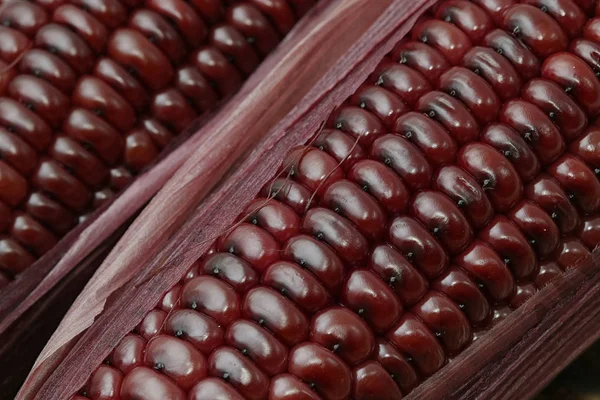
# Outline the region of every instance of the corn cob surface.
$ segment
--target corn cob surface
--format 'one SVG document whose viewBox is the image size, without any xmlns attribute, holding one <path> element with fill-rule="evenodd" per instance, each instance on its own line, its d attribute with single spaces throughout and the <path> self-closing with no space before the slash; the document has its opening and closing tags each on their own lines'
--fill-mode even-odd
<svg viewBox="0 0 600 400">
<path fill-rule="evenodd" d="M 188 273 L 114 350 L 74 398 L 149 399 L 400 399 L 459 354 L 558 275 L 587 258 L 600 241 L 600 135 L 596 120 L 600 111 L 599 71 L 600 12 L 592 1 L 449 0 L 438 4 L 384 60 L 357 92 L 338 108 L 315 140 L 291 151 L 283 161 L 281 172 L 240 217 L 240 222 L 222 236 Z"/>
<path fill-rule="evenodd" d="M 53 247 L 60 238 L 125 187 L 157 158 L 160 152 L 198 116 L 212 109 L 239 89 L 244 80 L 313 4 L 312 0 L 238 1 L 127 0 L 27 1 L 0 1 L 0 287 L 5 285 Z"/>
</svg>

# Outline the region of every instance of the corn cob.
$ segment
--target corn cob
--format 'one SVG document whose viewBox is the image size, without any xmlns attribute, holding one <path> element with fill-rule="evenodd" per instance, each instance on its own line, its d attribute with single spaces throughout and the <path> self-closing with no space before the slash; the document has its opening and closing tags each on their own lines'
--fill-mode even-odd
<svg viewBox="0 0 600 400">
<path fill-rule="evenodd" d="M 595 2 L 563 0 L 559 2 L 532 1 L 450 0 L 437 5 L 381 63 L 367 81 L 337 110 L 314 140 L 287 153 L 279 174 L 243 212 L 237 224 L 227 231 L 129 335 L 123 338 L 74 398 L 311 399 L 400 399 L 443 367 L 558 276 L 591 258 L 591 251 L 600 244 L 599 223 L 600 195 L 597 118 L 600 86 L 598 78 Z"/>
<path fill-rule="evenodd" d="M 214 108 L 238 89 L 243 81 L 310 7 L 311 1 L 256 1 L 224 3 L 217 1 L 109 1 L 97 2 L 83 0 L 67 3 L 60 1 L 6 1 L 0 10 L 0 72 L 0 286 L 4 285 L 52 248 L 63 235 L 130 183 L 134 176 L 152 163 L 161 151 L 199 115 Z"/>
</svg>

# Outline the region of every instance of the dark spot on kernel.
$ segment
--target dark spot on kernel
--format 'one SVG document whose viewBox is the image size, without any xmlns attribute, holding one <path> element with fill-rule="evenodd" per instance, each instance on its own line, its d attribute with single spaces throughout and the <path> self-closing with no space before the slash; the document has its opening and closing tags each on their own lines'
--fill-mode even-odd
<svg viewBox="0 0 600 400">
<path fill-rule="evenodd" d="M 88 395 L 87 391 L 83 390 L 81 392 L 80 390 L 80 394 L 84 397 L 87 397 L 87 393 Z"/>
<path fill-rule="evenodd" d="M 266 321 L 265 322 L 264 318 L 262 318 L 258 320 L 258 324 L 261 326 L 264 326 Z"/>
<path fill-rule="evenodd" d="M 395 380 L 396 379 L 396 375 L 393 373 L 389 373 L 389 376 L 393 379 L 391 380 Z"/>
<path fill-rule="evenodd" d="M 337 122 L 335 126 L 337 130 L 338 129 L 342 129 L 343 125 L 342 122 Z"/>
<path fill-rule="evenodd" d="M 229 248 L 228 251 L 230 254 L 235 254 L 235 249 L 233 246 Z"/>
<path fill-rule="evenodd" d="M 8 126 L 7 128 L 8 132 L 14 133 L 17 130 L 13 127 L 15 126 Z"/>
<path fill-rule="evenodd" d="M 190 306 L 190 308 L 194 310 L 197 309 L 198 306 L 196 302 L 192 302 Z"/>
<path fill-rule="evenodd" d="M 185 98 L 185 99 L 188 104 L 192 107 L 195 107 L 195 103 L 193 99 L 188 97 Z"/>
<path fill-rule="evenodd" d="M 410 261 L 412 261 L 414 257 L 415 256 L 413 252 L 409 252 L 406 254 L 406 258 Z"/>
<path fill-rule="evenodd" d="M 435 336 L 439 338 L 440 337 L 442 336 L 442 333 L 440 332 L 435 332 Z"/>
<path fill-rule="evenodd" d="M 151 43 L 155 43 L 157 42 L 157 38 L 153 35 L 150 35 L 148 38 L 148 39 Z"/>
<path fill-rule="evenodd" d="M 498 54 L 502 55 L 503 53 L 503 49 L 501 48 L 497 48 L 496 51 Z"/>
<path fill-rule="evenodd" d="M 334 213 L 335 212 L 339 214 L 341 211 L 340 207 L 336 206 L 334 209 Z"/>
<path fill-rule="evenodd" d="M 308 385 L 311 390 L 315 390 L 316 388 L 316 384 L 314 382 L 310 382 Z"/>
<path fill-rule="evenodd" d="M 175 333 L 175 337 L 178 337 L 179 338 L 183 336 L 183 331 L 180 329 L 178 329 Z"/>
<path fill-rule="evenodd" d="M 100 108 L 95 108 L 94 110 L 93 108 L 93 113 L 101 117 L 105 114 L 104 113 L 103 110 L 99 109 Z"/>
<path fill-rule="evenodd" d="M 220 272 L 219 268 L 217 267 L 215 267 L 212 271 L 212 272 L 214 275 L 218 275 Z"/>
<path fill-rule="evenodd" d="M 110 360 L 106 359 L 105 361 L 104 359 L 104 364 L 110 366 L 111 365 Z"/>
<path fill-rule="evenodd" d="M 405 55 L 402 55 L 399 61 L 399 63 L 404 64 L 406 64 L 408 61 Z"/>
<path fill-rule="evenodd" d="M 449 95 L 453 97 L 456 97 L 457 93 L 456 90 L 453 89 L 449 91 Z"/>
<path fill-rule="evenodd" d="M 211 87 L 211 88 L 216 89 L 217 87 L 217 83 L 213 80 L 209 80 L 208 82 Z"/>
<path fill-rule="evenodd" d="M 390 276 L 389 282 L 388 282 L 390 286 L 394 286 L 397 281 L 398 281 L 398 277 L 394 276 L 392 276 L 391 278 Z"/>
<path fill-rule="evenodd" d="M 322 232 L 318 232 L 316 235 L 316 238 L 319 240 L 323 240 L 324 238 L 324 234 Z"/>
<path fill-rule="evenodd" d="M 457 206 L 460 208 L 466 207 L 468 202 L 463 199 L 459 199 L 457 203 Z"/>
<path fill-rule="evenodd" d="M 53 193 L 46 191 L 44 193 L 46 196 L 47 197 L 51 200 L 56 201 L 57 199 L 57 198 L 54 193 Z"/>
<path fill-rule="evenodd" d="M 569 200 L 573 200 L 575 199 L 575 195 L 573 193 L 569 193 L 568 196 Z"/>
<path fill-rule="evenodd" d="M 556 116 L 556 113 L 552 111 L 548 113 L 548 115 L 551 120 L 555 120 Z"/>
<path fill-rule="evenodd" d="M 358 315 L 362 317 L 365 313 L 365 312 L 364 308 L 362 308 L 357 311 Z"/>
<path fill-rule="evenodd" d="M 430 110 L 432 111 L 429 111 L 427 115 L 431 118 L 433 118 L 437 115 L 436 114 L 434 110 Z"/>
<path fill-rule="evenodd" d="M 414 362 L 413 361 L 413 358 L 409 356 L 407 358 L 406 356 L 406 361 L 410 363 Z"/>
<path fill-rule="evenodd" d="M 324 145 L 319 145 L 318 148 L 319 150 L 324 151 L 325 149 Z"/>
<path fill-rule="evenodd" d="M 383 85 L 384 81 L 384 80 L 383 76 L 380 76 L 376 82 L 376 85 L 379 86 Z"/>
<path fill-rule="evenodd" d="M 285 288 L 281 288 L 280 291 L 281 294 L 285 297 L 287 297 L 287 290 Z"/>
<path fill-rule="evenodd" d="M 32 72 L 34 76 L 39 77 L 43 74 L 42 73 L 41 70 L 37 69 L 34 69 Z"/>
<path fill-rule="evenodd" d="M 480 75 L 481 73 L 480 69 L 479 68 L 475 68 L 473 71 L 476 75 Z"/>
<path fill-rule="evenodd" d="M 228 380 L 229 382 L 230 377 L 229 373 L 225 373 L 222 375 L 222 379 L 227 382 Z"/>
<path fill-rule="evenodd" d="M 92 143 L 85 141 L 82 144 L 82 145 L 85 149 L 89 151 L 93 151 L 94 149 L 94 145 Z"/>
<path fill-rule="evenodd" d="M 57 54 L 58 52 L 58 48 L 54 46 L 50 46 L 49 45 L 48 50 L 51 54 Z"/>
<path fill-rule="evenodd" d="M 482 188 L 485 190 L 488 190 L 493 188 L 493 180 L 491 179 L 485 179 L 482 184 Z"/>
<path fill-rule="evenodd" d="M 509 150 L 505 150 L 507 151 L 503 151 L 505 152 L 503 153 L 506 158 L 511 159 L 512 159 L 513 156 L 511 151 Z"/>
<path fill-rule="evenodd" d="M 248 350 L 245 348 L 244 347 L 241 351 L 241 353 L 245 356 L 249 355 L 248 354 Z"/>
<path fill-rule="evenodd" d="M 256 38 L 251 36 L 250 36 L 246 38 L 247 43 L 252 44 L 256 42 Z"/>
<path fill-rule="evenodd" d="M 600 78 L 600 71 L 596 71 L 598 72 L 595 72 L 596 77 Z"/>
<path fill-rule="evenodd" d="M 573 87 L 571 86 L 567 87 L 563 90 L 567 93 L 569 93 L 573 91 Z"/>
<path fill-rule="evenodd" d="M 512 33 L 514 36 L 518 36 L 520 33 L 521 32 L 520 27 L 517 26 L 513 28 Z"/>
<path fill-rule="evenodd" d="M 481 289 L 485 288 L 483 287 L 485 286 L 481 283 L 480 282 L 477 286 Z"/>
<path fill-rule="evenodd" d="M 228 62 L 233 64 L 235 61 L 235 57 L 231 55 L 227 55 L 226 58 Z"/>
<path fill-rule="evenodd" d="M 305 267 L 307 264 L 305 260 L 299 260 L 298 262 L 301 267 Z"/>
<path fill-rule="evenodd" d="M 413 136 L 413 132 L 411 131 L 407 131 L 405 134 L 405 138 L 409 140 L 411 140 Z"/>
<path fill-rule="evenodd" d="M 464 310 L 466 307 L 466 305 L 462 303 L 461 303 L 459 304 L 458 305 L 459 309 Z"/>
<path fill-rule="evenodd" d="M 392 163 L 391 159 L 388 157 L 387 156 L 384 160 L 384 164 L 388 166 L 390 166 Z"/>
<path fill-rule="evenodd" d="M 289 172 L 289 176 L 292 177 L 294 177 L 295 173 L 295 169 L 296 168 L 292 167 Z"/>
<path fill-rule="evenodd" d="M 428 37 L 425 35 L 420 38 L 420 39 L 423 43 L 427 43 L 428 41 Z"/>
<path fill-rule="evenodd" d="M 256 217 L 252 217 L 251 222 L 254 225 L 258 225 L 259 222 L 257 218 Z"/>
<path fill-rule="evenodd" d="M 35 105 L 34 107 L 33 103 L 28 102 L 26 103 L 25 104 L 26 108 L 28 108 L 28 109 L 33 111 L 34 109 L 35 111 Z"/>
<path fill-rule="evenodd" d="M 552 212 L 551 217 L 551 219 L 556 220 L 557 220 L 559 216 L 557 212 Z"/>
<path fill-rule="evenodd" d="M 524 140 L 528 143 L 532 143 L 534 139 L 535 135 L 535 132 L 530 131 L 526 131 L 523 136 Z"/>
<path fill-rule="evenodd" d="M 159 362 L 154 365 L 154 369 L 158 371 L 161 371 L 165 369 L 165 367 L 164 363 L 160 362 Z"/>
<path fill-rule="evenodd" d="M 2 25 L 8 27 L 10 27 L 12 24 L 11 20 L 7 19 L 5 19 L 2 21 Z"/>
<path fill-rule="evenodd" d="M 177 22 L 172 18 L 168 17 L 164 18 L 166 19 L 168 23 L 175 27 L 177 27 Z"/>
<path fill-rule="evenodd" d="M 369 186 L 366 184 L 365 184 L 361 186 L 362 190 L 368 193 L 369 191 Z"/>
<path fill-rule="evenodd" d="M 506 265 L 510 264 L 511 260 L 508 258 L 504 258 L 504 260 L 503 260 L 505 264 Z"/>
<path fill-rule="evenodd" d="M 432 231 L 432 232 L 435 237 L 439 237 L 441 233 L 441 229 L 439 227 L 435 227 Z"/>
<path fill-rule="evenodd" d="M 333 352 L 335 353 L 339 352 L 340 348 L 341 347 L 339 343 L 337 344 L 335 344 L 332 349 Z"/>
<path fill-rule="evenodd" d="M 536 241 L 535 239 L 532 239 L 529 241 L 532 246 L 535 246 L 537 242 Z"/>
<path fill-rule="evenodd" d="M 133 76 L 135 77 L 137 74 L 137 70 L 133 67 L 131 66 L 127 68 L 127 72 Z"/>
<path fill-rule="evenodd" d="M 72 166 L 68 165 L 63 165 L 64 170 L 70 174 L 73 175 L 75 175 L 75 170 Z"/>
<path fill-rule="evenodd" d="M 600 177 L 600 168 L 595 168 L 594 170 L 594 174 Z"/>
<path fill-rule="evenodd" d="M 444 19 L 444 21 L 449 22 L 453 21 L 452 20 L 451 16 L 450 15 L 446 15 Z"/>
<path fill-rule="evenodd" d="M 549 10 L 548 9 L 547 6 L 543 5 L 541 5 L 540 10 L 545 13 Z"/>
<path fill-rule="evenodd" d="M 366 108 L 366 103 L 363 101 L 362 100 L 359 104 L 359 107 L 363 109 Z"/>
</svg>

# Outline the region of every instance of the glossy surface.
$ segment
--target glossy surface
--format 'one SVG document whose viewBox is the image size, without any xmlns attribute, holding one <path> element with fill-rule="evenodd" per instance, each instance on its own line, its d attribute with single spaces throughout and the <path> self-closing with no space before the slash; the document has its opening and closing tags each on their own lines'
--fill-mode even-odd
<svg viewBox="0 0 600 400">
<path fill-rule="evenodd" d="M 211 110 L 239 89 L 244 80 L 261 62 L 298 20 L 297 11 L 305 13 L 314 1 L 257 0 L 236 4 L 216 0 L 168 1 L 73 0 L 67 4 L 63 1 L 42 0 L 35 2 L 8 2 L 0 8 L 0 175 L 0 200 L 9 207 L 26 213 L 11 230 L 4 226 L 13 223 L 1 221 L 0 231 L 24 246 L 24 252 L 11 245 L 6 254 L 22 254 L 12 270 L 21 270 L 21 265 L 32 264 L 28 252 L 34 257 L 42 257 L 61 236 L 132 182 L 137 174 L 149 168 L 172 139 L 190 125 L 200 114 Z M 376 93 L 373 98 L 377 109 L 386 112 L 386 104 Z M 402 113 L 401 101 L 396 99 L 396 113 Z"/>
<path fill-rule="evenodd" d="M 217 239 L 210 252 L 201 256 L 185 278 L 165 294 L 157 306 L 113 353 L 127 369 L 121 386 L 131 391 L 132 366 L 155 364 L 156 349 L 172 348 L 156 377 L 147 377 L 165 393 L 175 381 L 193 399 L 400 399 L 472 344 L 566 270 L 584 262 L 600 241 L 597 112 L 595 50 L 600 52 L 600 24 L 585 19 L 589 12 L 573 1 L 452 0 L 439 3 L 385 59 L 356 91 L 333 112 L 313 141 L 290 150 L 282 159 L 281 169 L 239 215 L 235 225 Z M 199 109 L 199 93 L 226 93 L 253 67 L 252 56 L 242 64 L 238 57 L 248 51 L 232 30 L 207 32 L 216 50 L 197 49 L 190 64 L 207 79 L 191 85 L 194 74 L 188 65 L 176 66 L 177 91 Z M 255 35 L 248 43 L 259 56 L 272 38 L 287 30 L 289 11 L 297 12 L 297 2 L 255 0 L 237 4 L 223 14 L 238 33 Z M 208 59 L 219 64 L 226 55 L 235 59 L 231 81 L 224 84 L 223 75 L 209 73 Z M 155 119 L 172 131 L 173 120 L 157 112 Z M 183 111 L 183 103 L 171 101 L 173 107 Z M 140 340 L 145 354 L 139 362 Z M 172 0 L 167 6 L 186 7 Z M 206 359 L 206 376 L 200 364 Z M 259 9 L 268 17 L 256 17 Z M 170 365 L 176 354 L 181 360 Z"/>
</svg>

